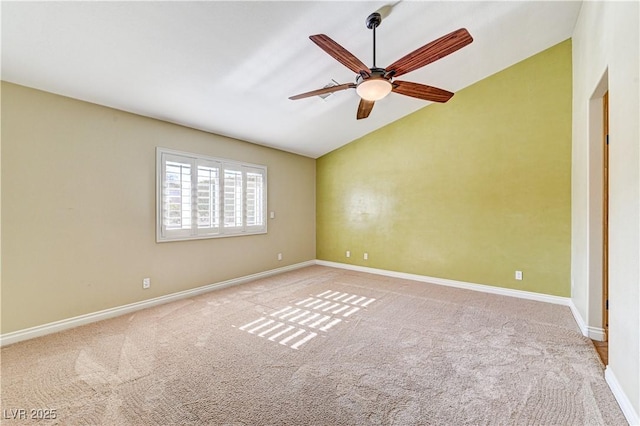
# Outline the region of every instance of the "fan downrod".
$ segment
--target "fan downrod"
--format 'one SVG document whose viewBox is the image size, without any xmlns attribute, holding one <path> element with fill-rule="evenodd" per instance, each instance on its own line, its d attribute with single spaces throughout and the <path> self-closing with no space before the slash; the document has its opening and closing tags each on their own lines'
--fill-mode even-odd
<svg viewBox="0 0 640 426">
<path fill-rule="evenodd" d="M 373 67 L 376 68 L 376 28 L 381 24 L 382 18 L 380 14 L 375 12 L 368 16 L 366 22 L 366 26 L 373 31 Z"/>
</svg>

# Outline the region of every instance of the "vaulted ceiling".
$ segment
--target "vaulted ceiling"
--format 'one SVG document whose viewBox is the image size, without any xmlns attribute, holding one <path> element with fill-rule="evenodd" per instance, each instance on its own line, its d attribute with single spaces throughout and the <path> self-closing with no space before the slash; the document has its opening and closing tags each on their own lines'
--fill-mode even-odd
<svg viewBox="0 0 640 426">
<path fill-rule="evenodd" d="M 368 119 L 355 120 L 359 98 L 354 89 L 337 92 L 325 98 L 314 97 L 293 101 L 288 96 L 320 88 L 332 82 L 353 83 L 356 75 L 309 40 L 311 34 L 326 34 L 368 65 L 372 66 L 372 32 L 364 23 L 369 14 L 379 10 L 384 19 L 377 31 L 377 66 L 385 66 L 425 44 L 458 28 L 466 28 L 475 40 L 470 45 L 438 61 L 403 76 L 402 79 L 456 91 L 571 37 L 582 2 L 569 1 L 361 2 L 264 1 L 130 2 L 2 2 L 2 79 L 14 83 L 316 158 L 430 104 L 427 102 L 393 93 L 376 103 Z"/>
</svg>

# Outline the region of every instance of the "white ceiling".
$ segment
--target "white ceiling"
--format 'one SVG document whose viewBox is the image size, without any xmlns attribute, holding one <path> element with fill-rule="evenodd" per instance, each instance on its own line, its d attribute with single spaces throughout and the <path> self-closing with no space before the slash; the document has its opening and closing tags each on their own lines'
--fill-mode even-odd
<svg viewBox="0 0 640 426">
<path fill-rule="evenodd" d="M 243 2 L 14 2 L 2 1 L 2 80 L 127 111 L 316 158 L 423 107 L 429 103 L 393 93 L 376 104 L 368 120 L 355 120 L 359 98 L 354 90 L 339 91 L 324 100 L 318 97 L 292 101 L 287 97 L 323 87 L 333 79 L 340 83 L 353 82 L 356 76 L 310 41 L 308 35 L 324 33 L 372 67 L 372 33 L 364 23 L 369 14 L 382 8 L 383 22 L 377 30 L 377 66 L 383 67 L 436 38 L 464 26 L 474 38 L 474 43 L 401 79 L 436 86 L 454 92 L 560 42 L 571 36 L 582 3 L 570 1 L 363 2 L 259 1 Z"/>
</svg>

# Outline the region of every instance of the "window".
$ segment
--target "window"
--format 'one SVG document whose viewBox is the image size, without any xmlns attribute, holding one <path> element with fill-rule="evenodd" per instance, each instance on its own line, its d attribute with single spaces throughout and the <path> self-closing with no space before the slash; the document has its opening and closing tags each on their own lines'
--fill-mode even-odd
<svg viewBox="0 0 640 426">
<path fill-rule="evenodd" d="M 266 233 L 267 171 L 265 166 L 235 162 L 230 160 L 208 157 L 158 148 L 157 153 L 157 242 L 177 240 L 208 238 Z"/>
</svg>

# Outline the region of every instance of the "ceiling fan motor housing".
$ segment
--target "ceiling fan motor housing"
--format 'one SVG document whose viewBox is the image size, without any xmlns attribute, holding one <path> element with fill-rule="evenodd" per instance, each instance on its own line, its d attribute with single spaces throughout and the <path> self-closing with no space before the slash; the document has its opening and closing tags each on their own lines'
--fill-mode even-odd
<svg viewBox="0 0 640 426">
<path fill-rule="evenodd" d="M 361 81 L 371 79 L 384 79 L 390 81 L 393 73 L 389 73 L 383 68 L 370 68 L 371 74 L 364 72 L 366 71 L 361 71 L 356 77 L 356 82 L 358 85 Z"/>
</svg>

